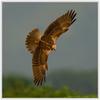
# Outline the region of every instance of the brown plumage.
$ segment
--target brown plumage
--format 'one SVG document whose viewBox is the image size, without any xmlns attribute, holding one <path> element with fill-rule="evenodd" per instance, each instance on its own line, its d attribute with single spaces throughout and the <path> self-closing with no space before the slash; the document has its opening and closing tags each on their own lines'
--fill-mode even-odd
<svg viewBox="0 0 100 100">
<path fill-rule="evenodd" d="M 75 19 L 76 15 L 76 14 L 74 10 L 70 10 L 72 11 L 69 11 L 55 20 L 53 23 L 51 23 L 44 33 L 44 34 L 42 37 L 41 34 L 38 29 L 35 29 L 27 35 L 26 42 L 26 47 L 28 50 L 32 55 L 33 56 L 32 61 L 33 77 L 34 77 L 33 81 L 34 79 L 34 84 L 38 86 L 39 85 L 43 85 L 41 84 L 45 81 L 46 73 L 47 69 L 48 71 L 48 66 L 47 62 L 49 53 L 53 50 L 56 49 L 56 42 L 57 40 L 60 36 L 61 35 L 65 32 L 68 31 L 69 27 L 75 22 L 76 18 Z"/>
</svg>

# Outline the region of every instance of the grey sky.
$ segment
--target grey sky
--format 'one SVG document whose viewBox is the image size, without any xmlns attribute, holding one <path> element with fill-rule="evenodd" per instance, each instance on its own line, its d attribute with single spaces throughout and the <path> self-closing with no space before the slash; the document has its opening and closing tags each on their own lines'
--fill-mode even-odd
<svg viewBox="0 0 100 100">
<path fill-rule="evenodd" d="M 76 70 L 80 69 L 91 70 L 95 68 L 97 68 L 97 3 L 3 3 L 3 74 L 10 73 L 19 73 L 25 74 L 29 76 L 31 76 L 32 70 L 31 72 L 31 68 L 32 62 L 31 64 L 32 58 L 31 56 L 27 51 L 25 47 L 25 39 L 27 35 L 32 29 L 36 27 L 39 28 L 42 33 L 44 32 L 48 25 L 58 17 L 65 13 L 66 13 L 67 10 L 71 9 L 75 9 L 77 13 L 77 21 L 70 27 L 69 31 L 62 35 L 59 40 L 57 44 L 57 48 L 56 52 L 51 54 L 48 61 L 49 67 L 49 72 L 56 69 L 57 68 L 75 69 Z"/>
</svg>

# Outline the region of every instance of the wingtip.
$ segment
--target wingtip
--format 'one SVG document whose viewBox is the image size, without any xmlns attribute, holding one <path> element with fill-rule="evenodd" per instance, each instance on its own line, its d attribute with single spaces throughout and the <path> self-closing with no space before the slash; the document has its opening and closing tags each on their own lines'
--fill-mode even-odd
<svg viewBox="0 0 100 100">
<path fill-rule="evenodd" d="M 42 86 L 43 82 L 43 78 L 42 80 L 38 80 L 34 79 L 34 81 L 33 81 L 35 86 Z"/>
<path fill-rule="evenodd" d="M 76 21 L 76 17 L 71 23 L 71 25 Z"/>
<path fill-rule="evenodd" d="M 70 25 L 74 23 L 76 20 L 76 16 L 77 14 L 75 10 L 71 9 L 72 10 L 68 10 L 67 13 L 68 16 L 71 17 L 72 22 L 71 23 Z"/>
<path fill-rule="evenodd" d="M 75 10 L 73 9 L 67 11 L 67 15 L 71 16 L 75 16 L 73 15 L 77 14 Z"/>
</svg>

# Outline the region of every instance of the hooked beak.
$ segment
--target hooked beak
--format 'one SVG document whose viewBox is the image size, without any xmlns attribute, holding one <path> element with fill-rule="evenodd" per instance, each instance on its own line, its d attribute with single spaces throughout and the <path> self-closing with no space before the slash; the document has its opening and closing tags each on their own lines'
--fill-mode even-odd
<svg viewBox="0 0 100 100">
<path fill-rule="evenodd" d="M 56 51 L 56 49 L 54 47 L 52 50 L 52 53 L 55 53 Z"/>
<path fill-rule="evenodd" d="M 55 52 L 56 50 L 56 46 L 55 43 L 52 47 Z"/>
</svg>

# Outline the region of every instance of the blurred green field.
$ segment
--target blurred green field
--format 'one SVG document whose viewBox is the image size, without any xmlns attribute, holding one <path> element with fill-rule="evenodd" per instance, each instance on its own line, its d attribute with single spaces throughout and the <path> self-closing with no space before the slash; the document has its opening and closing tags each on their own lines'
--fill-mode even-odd
<svg viewBox="0 0 100 100">
<path fill-rule="evenodd" d="M 19 97 L 63 97 L 67 98 L 65 97 L 70 98 L 96 98 L 96 94 L 84 95 L 83 95 L 78 91 L 74 91 L 70 89 L 68 88 L 70 87 L 64 86 L 63 87 L 58 89 L 54 89 L 53 87 L 49 86 L 38 87 L 34 87 L 29 81 L 23 78 L 11 77 L 7 77 L 9 78 L 5 78 L 4 81 L 5 81 L 3 85 L 3 98 L 8 97 L 16 97 L 14 98 Z"/>
<path fill-rule="evenodd" d="M 84 94 L 79 91 L 77 91 L 70 89 L 71 88 L 66 85 L 58 88 L 54 88 L 53 86 L 49 86 L 45 85 L 41 87 L 37 87 L 33 85 L 32 81 L 29 80 L 23 77 L 13 76 L 9 76 L 7 77 L 3 77 L 3 84 L 2 93 L 3 93 L 2 97 L 5 98 L 13 98 L 11 97 L 17 98 L 21 97 L 28 98 L 58 98 L 56 97 L 63 98 L 97 98 L 97 94 L 95 93 L 88 94 Z"/>
</svg>

